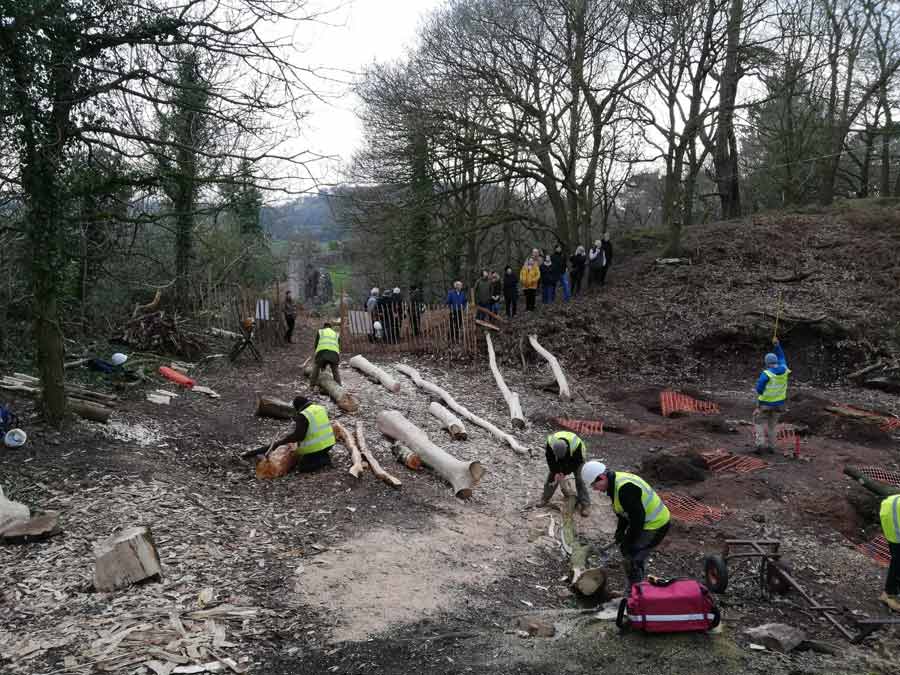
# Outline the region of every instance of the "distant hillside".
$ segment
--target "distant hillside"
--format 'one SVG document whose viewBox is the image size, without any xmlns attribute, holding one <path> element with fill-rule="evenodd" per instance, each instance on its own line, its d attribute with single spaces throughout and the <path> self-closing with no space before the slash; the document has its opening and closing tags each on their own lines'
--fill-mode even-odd
<svg viewBox="0 0 900 675">
<path fill-rule="evenodd" d="M 319 193 L 304 196 L 292 201 L 274 206 L 264 206 L 261 212 L 261 220 L 264 230 L 275 240 L 290 239 L 299 235 L 306 235 L 322 241 L 342 239 L 344 232 L 342 226 L 335 222 L 330 201 L 334 196 L 324 191 Z"/>
</svg>

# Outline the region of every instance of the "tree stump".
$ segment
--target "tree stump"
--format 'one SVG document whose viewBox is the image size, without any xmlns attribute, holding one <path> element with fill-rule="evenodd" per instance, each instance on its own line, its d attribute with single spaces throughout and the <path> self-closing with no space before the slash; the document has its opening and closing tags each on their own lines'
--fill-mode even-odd
<svg viewBox="0 0 900 675">
<path fill-rule="evenodd" d="M 95 546 L 94 588 L 101 592 L 109 592 L 149 578 L 161 576 L 161 564 L 149 527 L 133 527 L 116 534 Z"/>
</svg>

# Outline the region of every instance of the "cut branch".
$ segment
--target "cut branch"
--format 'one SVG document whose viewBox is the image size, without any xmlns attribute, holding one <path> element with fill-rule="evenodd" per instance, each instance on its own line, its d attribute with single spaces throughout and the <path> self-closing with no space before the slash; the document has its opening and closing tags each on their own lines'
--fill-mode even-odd
<svg viewBox="0 0 900 675">
<path fill-rule="evenodd" d="M 529 335 L 529 341 L 534 350 L 539 354 L 547 361 L 559 386 L 559 395 L 563 400 L 572 401 L 572 396 L 568 383 L 560 365 L 556 357 L 540 345 L 536 335 Z"/>
<path fill-rule="evenodd" d="M 523 446 L 511 435 L 501 430 L 491 423 L 475 415 L 458 403 L 448 392 L 434 384 L 422 378 L 416 369 L 404 364 L 397 364 L 396 370 L 406 375 L 412 379 L 416 386 L 443 400 L 447 407 L 457 414 L 489 432 L 500 440 L 506 443 L 515 452 L 519 454 L 527 454 L 527 449 Z"/>
<path fill-rule="evenodd" d="M 350 450 L 352 464 L 348 472 L 355 478 L 359 479 L 365 468 L 363 462 L 361 453 L 353 437 L 343 425 L 337 421 L 332 421 L 332 428 L 337 440 L 346 446 Z"/>
<path fill-rule="evenodd" d="M 401 481 L 384 470 L 373 454 L 369 450 L 364 435 L 363 427 L 361 422 L 357 422 L 356 429 L 356 437 L 359 448 L 359 450 L 365 458 L 368 463 L 370 468 L 375 476 L 392 487 L 399 489 L 402 485 Z"/>
<path fill-rule="evenodd" d="M 856 480 L 864 487 L 879 496 L 886 497 L 900 493 L 900 487 L 894 486 L 870 479 L 862 474 L 858 468 L 850 466 L 846 466 L 843 472 Z"/>
<path fill-rule="evenodd" d="M 400 383 L 383 370 L 369 361 L 361 355 L 356 355 L 349 360 L 349 365 L 358 370 L 370 378 L 378 381 L 387 389 L 393 393 L 398 393 L 400 390 Z"/>
<path fill-rule="evenodd" d="M 415 452 L 425 464 L 429 466 L 451 485 L 457 498 L 467 499 L 471 497 L 473 489 L 479 482 L 485 471 L 479 461 L 462 461 L 454 457 L 433 443 L 426 433 L 396 411 L 384 411 L 378 414 L 376 423 L 379 431 L 389 437 L 397 440 Z"/>
<path fill-rule="evenodd" d="M 441 422 L 443 426 L 454 440 L 467 440 L 467 434 L 463 423 L 449 410 L 436 402 L 431 402 L 429 406 L 429 412 Z"/>
<path fill-rule="evenodd" d="M 576 495 L 568 494 L 565 498 L 563 516 L 563 526 L 562 533 L 564 549 L 569 553 L 569 580 L 574 589 L 586 596 L 591 596 L 605 589 L 606 581 L 606 572 L 601 568 L 587 568 L 587 563 L 590 552 L 590 546 L 582 543 L 578 540 L 575 528 Z"/>
<path fill-rule="evenodd" d="M 489 361 L 489 366 L 499 389 L 508 407 L 513 426 L 517 428 L 524 429 L 525 425 L 525 421 L 518 394 L 509 389 L 497 365 L 495 354 L 490 334 L 485 333 L 485 337 L 487 346 Z"/>
</svg>

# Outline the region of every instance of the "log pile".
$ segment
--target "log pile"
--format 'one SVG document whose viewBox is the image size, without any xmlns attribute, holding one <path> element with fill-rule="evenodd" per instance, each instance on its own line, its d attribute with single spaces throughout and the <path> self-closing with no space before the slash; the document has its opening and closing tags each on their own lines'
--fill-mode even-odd
<svg viewBox="0 0 900 675">
<path fill-rule="evenodd" d="M 170 353 L 192 360 L 199 358 L 206 349 L 206 345 L 197 338 L 181 330 L 179 325 L 185 323 L 173 315 L 161 309 L 149 313 L 141 314 L 130 319 L 117 339 L 127 344 L 135 351 L 158 353 Z"/>
<path fill-rule="evenodd" d="M 114 395 L 97 392 L 72 384 L 66 384 L 65 389 L 67 396 L 67 404 L 69 411 L 83 418 L 106 424 L 119 397 Z M 24 395 L 31 398 L 40 398 L 42 391 L 39 378 L 20 373 L 14 373 L 13 375 L 0 377 L 0 389 Z"/>
</svg>

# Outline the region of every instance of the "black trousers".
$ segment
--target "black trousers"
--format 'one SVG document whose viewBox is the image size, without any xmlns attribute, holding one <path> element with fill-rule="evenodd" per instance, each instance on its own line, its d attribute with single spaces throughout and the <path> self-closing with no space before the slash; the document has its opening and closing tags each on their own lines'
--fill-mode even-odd
<svg viewBox="0 0 900 675">
<path fill-rule="evenodd" d="M 582 280 L 584 275 L 584 271 L 583 269 L 579 271 L 571 273 L 572 285 L 572 295 L 574 296 L 578 294 L 581 289 Z"/>
<path fill-rule="evenodd" d="M 511 318 L 515 316 L 517 311 L 517 294 L 510 294 L 504 296 L 506 313 L 507 318 Z"/>
<path fill-rule="evenodd" d="M 900 543 L 889 543 L 891 557 L 891 561 L 887 573 L 885 587 L 885 592 L 889 595 L 900 595 Z"/>
<path fill-rule="evenodd" d="M 291 341 L 295 326 L 295 316 L 285 315 L 285 319 L 287 328 L 284 338 L 286 342 L 290 343 Z"/>
<path fill-rule="evenodd" d="M 301 473 L 306 473 L 315 471 L 319 469 L 331 466 L 330 451 L 331 447 L 315 453 L 301 455 L 298 460 L 295 466 L 294 471 Z"/>
<path fill-rule="evenodd" d="M 537 289 L 525 289 L 524 292 L 526 304 L 526 311 L 535 311 L 535 304 Z"/>
</svg>

